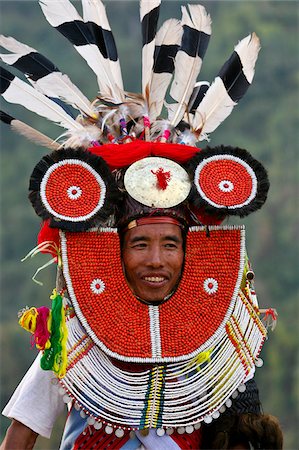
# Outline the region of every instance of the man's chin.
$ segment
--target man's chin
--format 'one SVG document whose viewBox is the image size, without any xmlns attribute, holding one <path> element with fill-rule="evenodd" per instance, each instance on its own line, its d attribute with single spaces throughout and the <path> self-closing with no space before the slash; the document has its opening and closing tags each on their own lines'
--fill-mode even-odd
<svg viewBox="0 0 299 450">
<path fill-rule="evenodd" d="M 163 291 L 151 293 L 142 292 L 141 295 L 136 295 L 138 299 L 145 302 L 145 303 L 149 303 L 153 304 L 160 303 L 164 301 L 171 296 L 171 291 L 167 290 L 163 290 Z"/>
</svg>

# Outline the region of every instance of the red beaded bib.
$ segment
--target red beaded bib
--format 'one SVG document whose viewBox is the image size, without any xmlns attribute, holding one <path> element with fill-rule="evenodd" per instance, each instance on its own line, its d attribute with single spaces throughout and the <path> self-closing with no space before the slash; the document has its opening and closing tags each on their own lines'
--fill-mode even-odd
<svg viewBox="0 0 299 450">
<path fill-rule="evenodd" d="M 196 355 L 212 346 L 223 332 L 226 324 L 232 313 L 240 285 L 244 266 L 245 230 L 241 227 L 212 227 L 207 235 L 205 227 L 194 227 L 188 232 L 184 270 L 182 278 L 176 291 L 169 300 L 159 306 L 145 305 L 136 299 L 128 286 L 123 273 L 121 261 L 119 239 L 116 229 L 105 229 L 83 233 L 61 232 L 63 268 L 69 294 L 78 317 L 86 331 L 95 343 L 107 354 L 121 360 L 138 362 L 166 362 L 183 360 Z"/>
</svg>

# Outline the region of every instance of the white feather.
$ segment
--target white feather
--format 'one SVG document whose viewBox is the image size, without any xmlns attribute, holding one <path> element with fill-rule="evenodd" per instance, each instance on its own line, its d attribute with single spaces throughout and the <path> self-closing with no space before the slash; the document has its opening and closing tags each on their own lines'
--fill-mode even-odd
<svg viewBox="0 0 299 450">
<path fill-rule="evenodd" d="M 151 121 L 155 120 L 156 118 L 161 112 L 165 95 L 170 82 L 172 78 L 172 74 L 167 72 L 163 73 L 158 73 L 152 72 L 152 76 L 150 84 L 150 117 Z M 169 19 L 162 25 L 158 32 L 156 36 L 155 44 L 156 46 L 169 45 L 179 45 L 181 41 L 183 31 L 181 25 L 179 21 L 175 19 Z"/>
<path fill-rule="evenodd" d="M 45 95 L 50 97 L 59 98 L 85 114 L 91 115 L 95 114 L 93 110 L 90 106 L 90 102 L 76 86 L 71 81 L 68 76 L 59 72 L 53 72 L 35 81 L 32 80 L 27 76 L 28 81 L 39 91 Z M 0 37 L 0 45 L 14 54 L 1 54 L 0 56 L 1 60 L 10 65 L 14 64 L 18 59 L 31 53 L 38 53 L 35 49 L 24 44 L 11 37 L 6 37 L 2 35 Z"/>
<path fill-rule="evenodd" d="M 68 76 L 59 72 L 54 72 L 36 81 L 38 82 L 33 83 L 36 88 L 45 95 L 52 97 L 57 97 L 69 104 L 83 113 L 92 117 L 96 112 L 93 110 L 89 101 L 82 93 L 71 81 Z"/>
<path fill-rule="evenodd" d="M 179 50 L 175 62 L 175 74 L 173 82 L 171 86 L 170 94 L 172 98 L 178 102 L 176 110 L 172 115 L 171 126 L 176 126 L 182 118 L 186 110 L 191 94 L 202 64 L 202 59 L 197 55 L 193 58 L 188 55 L 183 51 Z M 197 30 L 210 34 L 211 32 L 211 20 L 204 7 L 200 5 L 189 5 L 190 16 L 186 7 L 182 7 L 182 25 L 186 25 Z"/>
<path fill-rule="evenodd" d="M 115 97 L 116 102 L 121 100 L 119 89 L 115 83 L 109 67 L 105 63 L 104 59 L 98 47 L 94 44 L 86 44 L 88 45 L 74 46 L 74 47 L 85 60 L 90 67 L 97 76 L 100 92 L 105 95 L 111 95 Z M 84 22 L 72 4 L 67 0 L 52 1 L 50 0 L 39 0 L 40 5 L 45 16 L 49 23 L 54 27 L 56 27 L 66 22 L 80 21 Z"/>
<path fill-rule="evenodd" d="M 5 35 L 0 35 L 0 46 L 13 53 L 15 54 L 0 54 L 0 57 L 2 61 L 9 65 L 11 65 L 15 63 L 21 56 L 24 56 L 32 52 L 37 52 L 33 48 L 29 46 L 18 41 L 12 37 L 4 36 Z"/>
<path fill-rule="evenodd" d="M 140 3 L 140 20 L 142 21 L 145 15 L 149 13 L 152 10 L 160 5 L 161 1 L 162 0 L 141 0 Z"/>
<path fill-rule="evenodd" d="M 106 9 L 101 0 L 82 0 L 83 14 L 83 18 L 85 22 L 93 22 L 101 27 L 106 30 L 111 31 L 110 25 L 106 13 Z M 112 74 L 116 83 L 121 90 L 123 90 L 123 83 L 120 65 L 119 60 L 115 61 L 108 59 L 107 63 L 110 67 L 111 74 Z"/>
<path fill-rule="evenodd" d="M 206 134 L 215 130 L 221 122 L 225 120 L 230 114 L 234 106 L 237 104 L 230 98 L 220 77 L 216 77 L 196 111 L 192 125 L 194 130 L 200 133 L 198 141 L 206 138 Z"/>
<path fill-rule="evenodd" d="M 67 139 L 63 142 L 65 147 L 70 147 L 75 148 L 80 147 L 89 148 L 92 142 L 99 142 L 102 136 L 102 132 L 100 128 L 95 125 L 89 125 L 84 127 L 79 131 L 73 131 L 64 133 L 60 138 Z"/>
<path fill-rule="evenodd" d="M 21 105 L 33 112 L 52 121 L 65 128 L 70 129 L 82 129 L 83 127 L 73 119 L 58 105 L 33 88 L 32 86 L 15 77 L 11 82 L 9 86 L 2 95 L 8 102 Z"/>
<path fill-rule="evenodd" d="M 205 33 L 209 35 L 211 34 L 211 20 L 210 16 L 202 5 L 194 4 L 188 4 L 190 15 L 191 16 L 185 15 L 184 18 L 184 24 L 188 25 L 189 27 L 194 28 Z"/>
<path fill-rule="evenodd" d="M 125 105 L 127 106 L 128 112 L 128 116 L 129 120 L 134 119 L 145 116 L 147 113 L 147 105 L 145 100 L 142 94 L 139 94 L 127 92 L 126 95 L 126 101 Z"/>
<path fill-rule="evenodd" d="M 76 9 L 71 3 L 70 1 L 66 0 L 39 0 L 39 3 L 44 14 L 49 23 L 54 27 L 57 27 L 63 23 L 76 21 L 82 21 L 82 19 L 78 13 Z"/>
<path fill-rule="evenodd" d="M 241 40 L 234 50 L 239 56 L 243 67 L 243 71 L 249 83 L 251 84 L 254 76 L 254 69 L 260 48 L 260 41 L 258 37 L 254 32 L 252 34 Z"/>
</svg>

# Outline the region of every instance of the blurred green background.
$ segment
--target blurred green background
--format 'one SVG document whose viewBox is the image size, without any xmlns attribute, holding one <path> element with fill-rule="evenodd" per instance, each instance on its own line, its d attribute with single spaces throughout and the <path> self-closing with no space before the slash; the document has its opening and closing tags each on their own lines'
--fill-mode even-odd
<svg viewBox="0 0 299 450">
<path fill-rule="evenodd" d="M 280 314 L 275 333 L 271 333 L 262 353 L 264 365 L 256 375 L 265 412 L 278 416 L 283 427 L 285 438 L 285 450 L 299 449 L 298 418 L 299 391 L 298 382 L 298 270 L 299 265 L 298 226 L 299 222 L 298 185 L 299 165 L 298 150 L 298 108 L 299 104 L 298 73 L 299 45 L 298 21 L 299 5 L 297 1 L 202 1 L 213 20 L 213 33 L 199 79 L 212 81 L 238 41 L 254 30 L 260 38 L 262 45 L 253 86 L 228 119 L 212 134 L 210 145 L 222 144 L 239 146 L 247 149 L 268 168 L 271 185 L 268 201 L 262 209 L 240 223 L 246 223 L 248 252 L 256 273 L 256 289 L 261 307 L 275 307 Z M 37 267 L 48 261 L 45 254 L 23 264 L 19 261 L 35 244 L 40 222 L 27 201 L 28 181 L 33 167 L 47 151 L 31 144 L 14 134 L 5 126 L 1 126 L 1 360 L 1 408 L 5 404 L 36 354 L 30 347 L 30 336 L 17 325 L 17 311 L 26 305 L 50 305 L 49 295 L 55 283 L 54 269 L 48 269 L 39 275 L 45 286 L 40 287 L 30 280 Z M 0 0 L 1 33 L 12 36 L 36 49 L 56 63 L 91 100 L 97 95 L 97 87 L 95 76 L 69 43 L 47 23 L 36 1 Z M 137 1 L 110 1 L 105 2 L 119 52 L 126 90 L 140 91 L 140 44 L 139 9 Z M 3 102 L 0 108 L 56 139 L 62 130 L 20 107 Z M 64 420 L 63 416 L 55 427 L 51 441 L 39 438 L 36 449 L 57 449 Z M 160 22 L 169 17 L 180 17 L 180 5 L 187 2 L 162 1 Z M 2 438 L 9 421 L 5 419 L 0 422 Z M 76 5 L 80 11 L 81 4 L 77 0 Z"/>
</svg>

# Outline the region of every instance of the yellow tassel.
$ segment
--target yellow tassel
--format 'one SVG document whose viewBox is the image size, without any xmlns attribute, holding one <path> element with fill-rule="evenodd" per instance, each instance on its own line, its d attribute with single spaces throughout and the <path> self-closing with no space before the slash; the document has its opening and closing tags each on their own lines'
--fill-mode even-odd
<svg viewBox="0 0 299 450">
<path fill-rule="evenodd" d="M 36 328 L 36 324 L 38 313 L 37 308 L 33 307 L 24 312 L 20 318 L 19 321 L 20 326 L 33 334 L 35 332 Z"/>
</svg>

